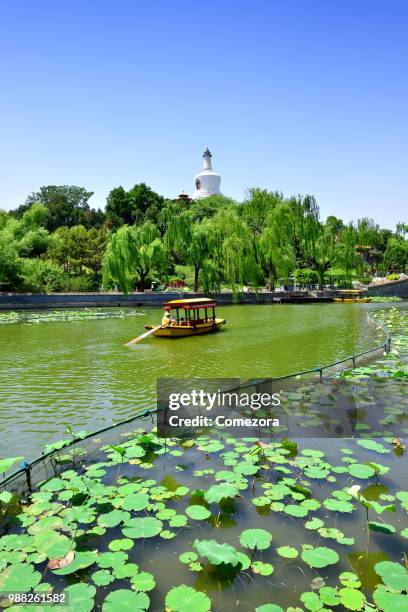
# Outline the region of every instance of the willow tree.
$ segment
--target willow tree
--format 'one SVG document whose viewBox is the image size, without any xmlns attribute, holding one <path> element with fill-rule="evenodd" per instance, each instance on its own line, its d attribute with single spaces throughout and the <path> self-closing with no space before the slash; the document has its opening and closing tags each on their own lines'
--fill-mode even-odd
<svg viewBox="0 0 408 612">
<path fill-rule="evenodd" d="M 223 280 L 232 289 L 235 299 L 238 292 L 242 291 L 245 284 L 249 284 L 256 289 L 263 281 L 262 271 L 256 257 L 255 244 L 252 233 L 244 221 L 240 218 L 235 210 L 222 210 L 211 221 L 213 239 L 216 246 L 213 255 L 214 260 L 222 272 Z"/>
<path fill-rule="evenodd" d="M 363 272 L 363 259 L 356 250 L 359 237 L 356 229 L 352 223 L 343 228 L 339 235 L 339 237 L 336 248 L 337 251 L 336 262 L 344 272 L 349 285 L 351 285 L 354 271 Z"/>
<path fill-rule="evenodd" d="M 199 222 L 194 222 L 189 212 L 184 212 L 169 220 L 167 231 L 165 235 L 166 245 L 176 258 L 193 267 L 194 271 L 194 291 L 198 293 L 199 289 L 200 272 L 206 264 L 207 261 L 211 259 L 215 247 L 214 236 L 211 224 L 207 218 Z"/>
<path fill-rule="evenodd" d="M 240 214 L 242 218 L 255 235 L 260 235 L 265 227 L 268 217 L 273 209 L 283 201 L 283 195 L 278 192 L 271 192 L 264 189 L 252 188 L 249 191 L 249 196 L 243 203 L 239 209 Z"/>
<path fill-rule="evenodd" d="M 166 261 L 166 251 L 158 230 L 151 222 L 147 222 L 140 226 L 123 226 L 115 233 L 110 235 L 103 262 L 103 280 L 105 285 L 112 281 L 119 285 L 125 295 L 131 291 L 135 282 L 139 291 L 144 291 L 146 278 L 152 271 L 163 269 Z"/>
<path fill-rule="evenodd" d="M 267 274 L 269 284 L 274 290 L 276 278 L 283 277 L 287 282 L 290 274 L 296 266 L 296 261 L 294 247 L 291 238 L 291 231 L 293 220 L 291 211 L 287 204 L 280 203 L 270 212 L 266 220 L 264 229 L 258 241 L 258 251 L 261 263 Z"/>
</svg>

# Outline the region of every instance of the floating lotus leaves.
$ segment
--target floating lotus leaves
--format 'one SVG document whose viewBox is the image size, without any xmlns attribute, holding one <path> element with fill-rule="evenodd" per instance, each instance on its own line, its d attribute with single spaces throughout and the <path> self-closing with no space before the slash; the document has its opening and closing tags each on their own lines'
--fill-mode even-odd
<svg viewBox="0 0 408 612">
<path fill-rule="evenodd" d="M 73 584 L 64 589 L 64 593 L 66 594 L 70 609 L 75 610 L 75 612 L 91 612 L 94 608 L 94 597 L 97 589 L 92 585 L 81 582 L 78 583 Z"/>
<path fill-rule="evenodd" d="M 122 530 L 123 535 L 129 538 L 135 539 L 144 538 L 150 538 L 156 536 L 162 530 L 163 524 L 159 519 L 152 517 L 136 517 L 138 518 L 133 518 L 126 522 Z"/>
<path fill-rule="evenodd" d="M 205 557 L 211 564 L 218 565 L 222 563 L 231 565 L 235 567 L 239 562 L 238 551 L 232 546 L 225 543 L 221 544 L 214 540 L 195 540 L 194 547 L 198 552 L 200 556 Z"/>
<path fill-rule="evenodd" d="M 134 541 L 128 538 L 124 538 L 122 539 L 118 539 L 112 540 L 109 544 L 109 549 L 113 551 L 128 550 L 134 547 Z"/>
<path fill-rule="evenodd" d="M 357 440 L 357 444 L 366 449 L 369 450 L 375 451 L 375 452 L 383 454 L 390 453 L 391 451 L 382 445 L 382 444 L 375 440 L 362 438 Z"/>
<path fill-rule="evenodd" d="M 303 517 L 307 515 L 308 513 L 308 509 L 303 507 L 303 506 L 293 504 L 289 504 L 285 506 L 283 511 L 287 514 L 294 517 Z"/>
<path fill-rule="evenodd" d="M 364 604 L 365 600 L 364 594 L 360 591 L 353 588 L 346 587 L 339 590 L 339 594 L 341 603 L 349 610 L 353 610 L 357 611 L 362 609 Z"/>
<path fill-rule="evenodd" d="M 165 599 L 166 609 L 169 612 L 208 612 L 211 608 L 211 601 L 205 593 L 196 590 L 191 587 L 185 585 L 181 585 L 171 589 L 167 594 Z"/>
<path fill-rule="evenodd" d="M 156 584 L 153 574 L 146 572 L 140 572 L 133 576 L 131 580 L 132 589 L 143 592 L 149 591 L 155 588 Z"/>
<path fill-rule="evenodd" d="M 275 604 L 264 604 L 258 607 L 257 607 L 255 612 L 284 612 L 283 608 Z"/>
<path fill-rule="evenodd" d="M 262 575 L 263 576 L 267 576 L 272 574 L 273 572 L 273 567 L 271 564 L 262 562 L 260 561 L 255 561 L 251 566 L 253 573 Z"/>
<path fill-rule="evenodd" d="M 52 530 L 41 532 L 33 537 L 32 546 L 40 553 L 44 553 L 51 559 L 64 557 L 72 547 L 72 542 L 67 536 L 60 534 Z"/>
<path fill-rule="evenodd" d="M 296 548 L 289 546 L 284 546 L 277 548 L 277 553 L 281 556 L 285 558 L 292 559 L 298 557 L 298 552 Z"/>
<path fill-rule="evenodd" d="M 134 493 L 136 494 L 131 494 L 126 497 L 124 502 L 122 506 L 123 510 L 134 511 L 139 511 L 143 510 L 148 506 L 149 502 L 149 496 L 144 493 Z"/>
<path fill-rule="evenodd" d="M 115 568 L 125 564 L 128 558 L 128 554 L 122 551 L 116 552 L 104 552 L 98 556 L 96 562 L 99 567 L 104 568 Z"/>
<path fill-rule="evenodd" d="M 81 569 L 83 569 L 91 565 L 96 562 L 97 556 L 97 551 L 91 551 L 79 552 L 75 551 L 75 555 L 73 561 L 67 566 L 57 570 L 54 570 L 53 574 L 54 573 L 58 575 L 67 575 L 75 572 Z"/>
<path fill-rule="evenodd" d="M 32 590 L 41 580 L 41 573 L 34 569 L 33 565 L 26 563 L 17 563 L 17 564 L 9 566 L 0 573 L 0 592 L 27 592 Z"/>
<path fill-rule="evenodd" d="M 112 571 L 113 575 L 118 579 L 131 578 L 136 575 L 139 571 L 139 566 L 135 563 L 128 563 L 124 565 L 120 564 L 113 566 Z"/>
<path fill-rule="evenodd" d="M 408 599 L 406 594 L 402 594 L 389 589 L 383 585 L 379 585 L 376 589 L 373 595 L 374 602 L 379 608 L 385 612 L 406 612 L 407 608 L 407 603 Z"/>
<path fill-rule="evenodd" d="M 197 505 L 193 505 L 188 507 L 187 507 L 185 511 L 188 516 L 192 519 L 197 520 L 204 520 L 211 516 L 211 512 L 204 506 Z"/>
<path fill-rule="evenodd" d="M 188 564 L 197 560 L 198 558 L 198 554 L 193 551 L 188 551 L 184 553 L 183 553 L 179 556 L 179 560 L 181 563 Z"/>
<path fill-rule="evenodd" d="M 117 510 L 113 510 L 113 511 L 103 514 L 98 517 L 98 524 L 105 527 L 111 528 L 115 527 L 121 523 L 130 520 L 130 513 L 125 511 Z"/>
<path fill-rule="evenodd" d="M 105 599 L 102 606 L 102 612 L 127 612 L 125 611 L 134 612 L 142 612 L 148 609 L 150 602 L 149 597 L 144 593 L 140 592 L 136 593 L 133 591 L 125 589 L 119 589 L 109 593 Z"/>
<path fill-rule="evenodd" d="M 112 573 L 105 569 L 98 570 L 91 575 L 92 579 L 94 583 L 98 586 L 105 586 L 109 584 L 113 581 L 115 580 L 115 576 L 112 575 Z"/>
<path fill-rule="evenodd" d="M 272 540 L 272 534 L 265 530 L 261 529 L 246 529 L 241 533 L 239 538 L 241 545 L 251 550 L 263 550 L 268 549 L 270 545 Z"/>
<path fill-rule="evenodd" d="M 328 565 L 334 564 L 339 561 L 339 557 L 336 551 L 326 547 L 316 547 L 308 546 L 304 545 L 303 550 L 301 554 L 302 559 L 311 567 L 316 568 L 322 568 Z"/>
<path fill-rule="evenodd" d="M 398 563 L 389 561 L 383 561 L 376 564 L 374 570 L 380 576 L 384 584 L 392 589 L 399 591 L 408 590 L 408 570 Z"/>
<path fill-rule="evenodd" d="M 205 492 L 204 497 L 208 503 L 219 502 L 223 499 L 228 498 L 234 497 L 239 494 L 239 490 L 237 486 L 230 483 L 224 482 L 219 484 L 213 485 Z"/>
<path fill-rule="evenodd" d="M 375 475 L 375 470 L 373 467 L 363 464 L 355 463 L 349 465 L 348 470 L 350 474 L 356 478 L 364 479 L 368 479 Z"/>
</svg>

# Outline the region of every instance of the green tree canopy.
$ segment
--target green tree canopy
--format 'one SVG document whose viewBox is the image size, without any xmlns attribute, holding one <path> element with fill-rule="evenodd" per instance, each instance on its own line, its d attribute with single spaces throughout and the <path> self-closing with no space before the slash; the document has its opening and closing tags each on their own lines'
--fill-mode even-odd
<svg viewBox="0 0 408 612">
<path fill-rule="evenodd" d="M 110 227 L 116 229 L 125 224 L 133 225 L 134 224 L 141 225 L 146 221 L 150 221 L 156 223 L 160 212 L 163 207 L 164 198 L 155 192 L 148 186 L 144 182 L 136 185 L 126 193 L 122 186 L 113 189 L 109 194 L 107 198 L 106 215 L 107 222 Z"/>
<path fill-rule="evenodd" d="M 111 281 L 119 285 L 124 294 L 128 294 L 133 288 L 136 282 L 139 291 L 144 291 L 147 276 L 155 270 L 162 271 L 166 263 L 166 252 L 158 230 L 153 223 L 147 222 L 140 226 L 122 226 L 116 233 L 112 233 L 109 238 L 103 262 L 103 276 L 104 284 L 108 285 Z"/>
<path fill-rule="evenodd" d="M 87 228 L 94 227 L 100 227 L 104 220 L 104 215 L 100 209 L 96 210 L 90 208 L 88 201 L 94 192 L 87 191 L 82 187 L 65 185 L 61 186 L 50 185 L 41 187 L 40 191 L 30 194 L 23 205 L 12 212 L 17 218 L 21 218 L 28 209 L 35 203 L 43 204 L 47 208 L 48 212 L 46 228 L 51 232 L 62 226 L 71 227 L 75 225 L 83 225 Z"/>
</svg>

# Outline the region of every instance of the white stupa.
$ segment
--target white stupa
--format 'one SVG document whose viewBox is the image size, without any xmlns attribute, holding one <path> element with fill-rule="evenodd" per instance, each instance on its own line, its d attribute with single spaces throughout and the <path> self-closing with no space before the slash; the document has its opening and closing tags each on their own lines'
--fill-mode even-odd
<svg viewBox="0 0 408 612">
<path fill-rule="evenodd" d="M 201 199 L 213 195 L 221 195 L 220 188 L 221 176 L 212 170 L 211 160 L 212 156 L 208 148 L 204 151 L 203 158 L 203 166 L 201 172 L 195 176 L 195 187 L 196 189 L 192 196 L 192 200 Z"/>
</svg>

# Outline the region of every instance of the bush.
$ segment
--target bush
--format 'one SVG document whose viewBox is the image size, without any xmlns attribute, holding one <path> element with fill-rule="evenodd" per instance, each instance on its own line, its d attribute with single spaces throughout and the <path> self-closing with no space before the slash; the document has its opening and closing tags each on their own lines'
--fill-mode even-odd
<svg viewBox="0 0 408 612">
<path fill-rule="evenodd" d="M 21 288 L 25 291 L 40 293 L 50 293 L 61 290 L 65 275 L 63 269 L 55 264 L 47 260 L 35 259 L 21 259 L 21 268 L 20 272 Z"/>
<path fill-rule="evenodd" d="M 398 280 L 400 279 L 400 275 L 396 273 L 391 273 L 393 274 L 389 274 L 386 276 L 387 280 L 394 281 L 394 280 Z"/>
<path fill-rule="evenodd" d="M 85 292 L 97 290 L 100 288 L 95 286 L 92 277 L 80 277 L 70 276 L 66 274 L 62 282 L 61 287 L 61 291 L 66 292 L 71 292 L 75 293 L 80 292 Z"/>
<path fill-rule="evenodd" d="M 312 269 L 308 268 L 304 268 L 300 269 L 295 269 L 294 274 L 294 280 L 296 285 L 303 287 L 309 287 L 318 284 L 318 275 L 316 271 Z"/>
</svg>

